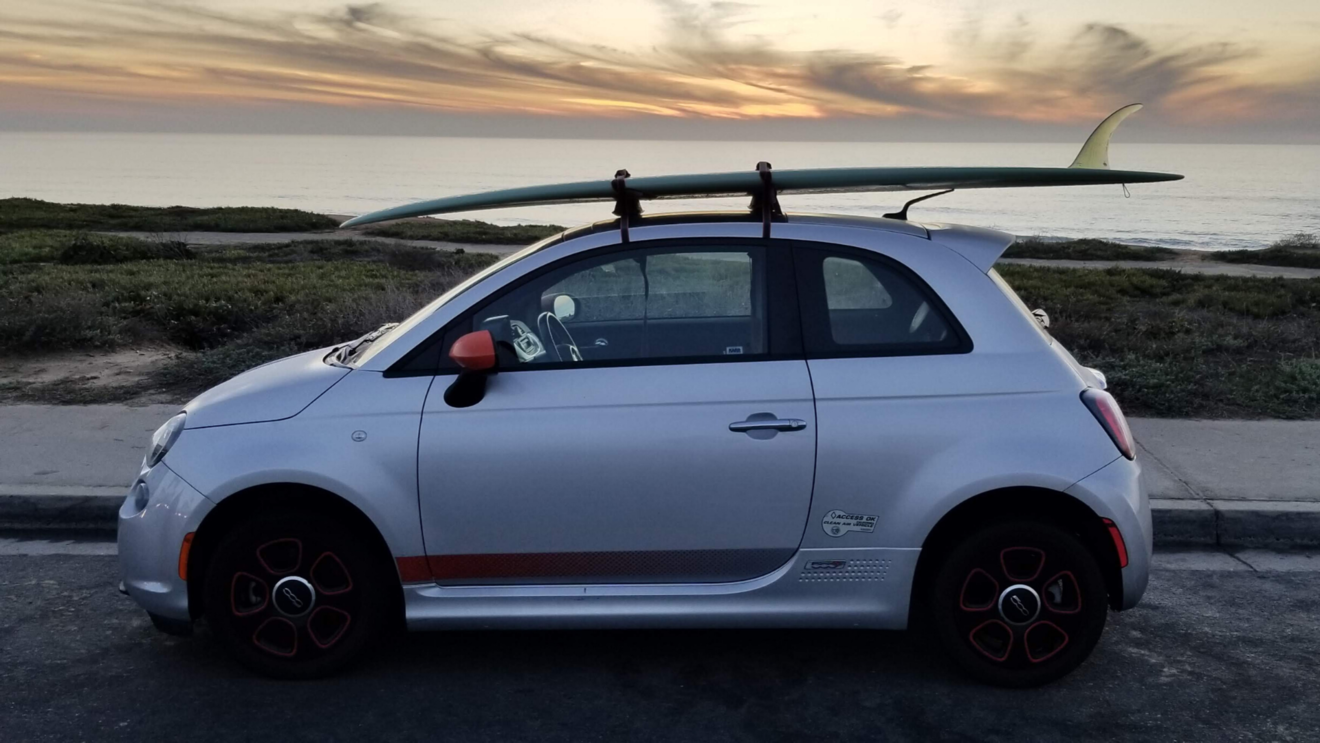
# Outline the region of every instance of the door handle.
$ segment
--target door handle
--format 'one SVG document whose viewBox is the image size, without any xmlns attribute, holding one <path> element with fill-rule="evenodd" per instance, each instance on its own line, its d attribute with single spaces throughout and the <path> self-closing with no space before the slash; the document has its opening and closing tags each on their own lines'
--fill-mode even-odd
<svg viewBox="0 0 1320 743">
<path fill-rule="evenodd" d="M 750 419 L 729 424 L 729 430 L 738 433 L 745 433 L 755 431 L 800 431 L 805 429 L 807 425 L 806 421 L 799 419 L 785 419 L 769 418 L 767 419 Z"/>
</svg>

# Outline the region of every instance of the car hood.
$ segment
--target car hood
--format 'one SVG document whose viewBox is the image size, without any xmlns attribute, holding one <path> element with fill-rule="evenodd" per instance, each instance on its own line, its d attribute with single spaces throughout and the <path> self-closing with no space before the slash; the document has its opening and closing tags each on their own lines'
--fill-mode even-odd
<svg viewBox="0 0 1320 743">
<path fill-rule="evenodd" d="M 278 360 L 247 371 L 201 394 L 185 406 L 187 429 L 281 420 L 295 416 L 351 371 L 346 368 L 325 363 L 324 359 L 332 349 L 326 348 Z"/>
</svg>

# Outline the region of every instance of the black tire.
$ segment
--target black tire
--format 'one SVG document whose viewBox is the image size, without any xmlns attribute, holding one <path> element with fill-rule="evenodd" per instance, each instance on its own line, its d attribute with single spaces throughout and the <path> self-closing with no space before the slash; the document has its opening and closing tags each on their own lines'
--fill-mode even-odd
<svg viewBox="0 0 1320 743">
<path fill-rule="evenodd" d="M 243 665 L 260 674 L 281 679 L 312 679 L 332 674 L 361 659 L 375 640 L 387 629 L 394 604 L 391 582 L 397 583 L 397 576 L 383 567 L 359 535 L 330 519 L 310 513 L 290 512 L 254 517 L 233 527 L 219 543 L 207 568 L 205 614 L 213 633 Z"/>
<path fill-rule="evenodd" d="M 1031 687 L 1055 681 L 1075 669 L 1089 656 L 1101 637 L 1109 609 L 1104 578 L 1095 558 L 1079 539 L 1054 525 L 1026 520 L 994 524 L 976 532 L 953 548 L 938 570 L 930 597 L 929 615 L 941 644 L 962 669 L 981 682 L 1004 687 Z M 1026 585 L 1030 591 L 1009 588 Z"/>
</svg>

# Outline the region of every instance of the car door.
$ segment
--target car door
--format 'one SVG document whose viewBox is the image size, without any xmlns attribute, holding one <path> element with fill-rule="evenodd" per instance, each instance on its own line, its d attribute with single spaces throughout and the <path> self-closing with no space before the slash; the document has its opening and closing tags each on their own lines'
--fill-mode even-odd
<svg viewBox="0 0 1320 743">
<path fill-rule="evenodd" d="M 455 377 L 438 375 L 424 407 L 418 451 L 420 506 L 430 570 L 444 584 L 732 582 L 767 574 L 790 559 L 800 544 L 811 498 L 815 452 L 815 419 L 811 385 L 801 347 L 794 285 L 787 253 L 768 250 L 761 241 L 722 240 L 621 246 L 573 256 L 498 292 L 447 329 L 446 344 L 472 329 L 487 329 L 516 341 L 518 359 L 489 377 L 484 397 L 472 407 L 450 408 L 442 394 Z M 543 336 L 548 313 L 561 323 L 581 353 Z"/>
<path fill-rule="evenodd" d="M 819 430 L 817 475 L 814 491 L 812 523 L 824 523 L 825 529 L 812 529 L 804 546 L 859 547 L 912 546 L 906 521 L 892 508 L 900 495 L 928 472 L 932 457 L 954 465 L 959 442 L 979 420 L 968 420 L 966 411 L 975 405 L 977 369 L 968 363 L 971 342 L 961 325 L 932 289 L 912 270 L 892 259 L 867 250 L 801 246 L 795 249 L 806 351 L 816 398 Z M 832 524 L 838 513 L 864 528 Z M 975 435 L 994 436 L 993 429 L 972 429 Z"/>
</svg>

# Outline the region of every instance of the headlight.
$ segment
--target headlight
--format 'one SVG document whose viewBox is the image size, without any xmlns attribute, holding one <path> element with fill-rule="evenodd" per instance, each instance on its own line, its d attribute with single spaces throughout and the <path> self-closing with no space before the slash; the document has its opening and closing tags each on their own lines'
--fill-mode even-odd
<svg viewBox="0 0 1320 743">
<path fill-rule="evenodd" d="M 151 444 L 143 460 L 141 469 L 143 473 L 153 467 L 161 460 L 176 441 L 184 428 L 186 413 L 179 413 L 164 424 L 153 434 Z"/>
</svg>

